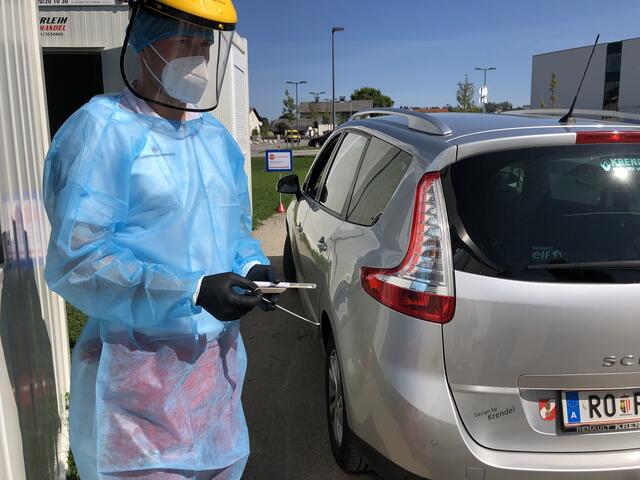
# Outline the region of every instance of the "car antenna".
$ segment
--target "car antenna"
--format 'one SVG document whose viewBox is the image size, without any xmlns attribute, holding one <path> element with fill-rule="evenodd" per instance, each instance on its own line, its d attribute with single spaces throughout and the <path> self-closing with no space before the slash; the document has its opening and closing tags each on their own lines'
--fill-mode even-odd
<svg viewBox="0 0 640 480">
<path fill-rule="evenodd" d="M 559 120 L 559 123 L 564 123 L 566 124 L 571 123 L 575 123 L 575 120 L 572 115 L 581 89 L 592 59 L 594 53 L 599 40 L 600 34 L 598 34 L 595 41 L 594 45 L 585 70 L 581 81 L 568 113 Z"/>
</svg>

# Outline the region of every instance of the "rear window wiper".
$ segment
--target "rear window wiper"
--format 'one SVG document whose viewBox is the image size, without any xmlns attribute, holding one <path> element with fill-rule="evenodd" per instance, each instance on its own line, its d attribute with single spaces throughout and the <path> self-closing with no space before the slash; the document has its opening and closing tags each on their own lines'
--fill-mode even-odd
<svg viewBox="0 0 640 480">
<path fill-rule="evenodd" d="M 640 270 L 640 260 L 629 260 L 627 261 L 590 262 L 566 263 L 559 263 L 532 265 L 527 265 L 526 270 L 596 270 L 600 269 L 605 270 Z"/>
</svg>

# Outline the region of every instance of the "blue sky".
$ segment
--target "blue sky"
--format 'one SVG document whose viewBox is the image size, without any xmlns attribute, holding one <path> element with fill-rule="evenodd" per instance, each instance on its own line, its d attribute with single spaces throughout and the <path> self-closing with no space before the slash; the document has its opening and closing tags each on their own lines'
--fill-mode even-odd
<svg viewBox="0 0 640 480">
<path fill-rule="evenodd" d="M 532 55 L 545 52 L 591 44 L 599 32 L 602 43 L 640 36 L 640 3 L 636 0 L 505 0 L 436 2 L 429 0 L 327 0 L 312 2 L 308 0 L 235 0 L 239 17 L 238 32 L 249 40 L 250 103 L 271 120 L 281 115 L 283 94 L 286 80 L 306 80 L 310 83 L 299 87 L 300 101 L 313 99 L 309 91 L 326 91 L 325 99 L 331 97 L 331 26 L 343 26 L 346 32 L 336 33 L 336 96 L 349 95 L 360 86 L 374 86 L 395 99 L 396 105 L 435 106 L 455 103 L 456 84 L 467 74 L 478 87 L 482 82 L 482 72 L 473 71 L 475 66 L 495 66 L 498 70 L 488 74 L 490 101 L 510 100 L 515 105 L 529 104 Z"/>
</svg>

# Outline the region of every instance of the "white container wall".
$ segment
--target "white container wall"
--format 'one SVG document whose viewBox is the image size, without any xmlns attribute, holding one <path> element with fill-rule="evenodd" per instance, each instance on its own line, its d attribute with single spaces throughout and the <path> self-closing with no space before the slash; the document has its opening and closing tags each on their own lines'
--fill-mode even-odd
<svg viewBox="0 0 640 480">
<path fill-rule="evenodd" d="M 47 290 L 43 276 L 44 261 L 49 230 L 41 200 L 41 181 L 44 157 L 48 146 L 48 133 L 42 61 L 39 40 L 37 4 L 29 0 L 4 1 L 0 2 L 0 167 L 0 228 L 2 243 L 0 259 L 0 479 L 7 480 L 63 478 L 66 466 L 67 442 L 65 419 L 65 395 L 69 388 L 69 350 L 63 302 Z"/>
<path fill-rule="evenodd" d="M 228 62 L 219 105 L 212 113 L 232 133 L 245 157 L 245 170 L 251 187 L 251 163 L 249 117 L 249 87 L 248 64 L 248 41 L 236 33 L 233 38 L 233 43 Z M 251 188 L 249 190 L 251 196 Z"/>
</svg>

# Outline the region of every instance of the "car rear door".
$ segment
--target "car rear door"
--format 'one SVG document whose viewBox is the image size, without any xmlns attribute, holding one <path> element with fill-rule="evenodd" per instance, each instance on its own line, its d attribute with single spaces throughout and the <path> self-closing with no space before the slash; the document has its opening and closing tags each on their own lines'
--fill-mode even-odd
<svg viewBox="0 0 640 480">
<path fill-rule="evenodd" d="M 7 261 L 7 252 L 5 252 L 5 236 L 2 229 L 2 225 L 0 225 L 0 292 L 4 291 L 3 290 L 4 275 L 5 265 Z M 0 313 L 2 310 L 2 295 L 0 295 Z"/>
<path fill-rule="evenodd" d="M 334 233 L 344 221 L 344 216 L 361 159 L 367 147 L 369 140 L 368 136 L 356 132 L 349 131 L 343 137 L 329 168 L 324 174 L 321 186 L 314 201 L 310 201 L 310 207 L 303 224 L 303 232 L 304 238 L 300 252 L 303 266 L 305 282 L 317 283 L 318 289 L 306 291 L 313 312 L 319 312 L 320 300 L 327 288 L 332 268 L 330 259 L 335 257 L 335 243 L 333 239 Z"/>
<path fill-rule="evenodd" d="M 640 405 L 640 262 L 640 145 L 611 144 L 537 148 L 488 154 L 459 161 L 443 173 L 447 212 L 451 226 L 456 288 L 456 312 L 451 322 L 442 326 L 447 376 L 456 406 L 466 428 L 477 442 L 491 449 L 544 452 L 598 451 L 640 448 L 640 422 L 635 422 Z M 589 430 L 580 426 L 598 420 L 598 428 Z"/>
<path fill-rule="evenodd" d="M 308 280 L 309 260 L 311 250 L 308 245 L 308 239 L 303 225 L 310 210 L 319 208 L 315 200 L 318 195 L 323 183 L 326 171 L 329 167 L 343 135 L 338 134 L 329 141 L 322 149 L 316 158 L 307 175 L 302 187 L 302 198 L 295 204 L 293 215 L 294 224 L 289 227 L 292 232 L 292 252 L 297 261 L 295 262 L 299 280 L 303 282 L 311 282 Z M 299 292 L 308 312 L 315 318 L 317 314 L 312 308 L 308 292 L 303 289 Z"/>
</svg>

